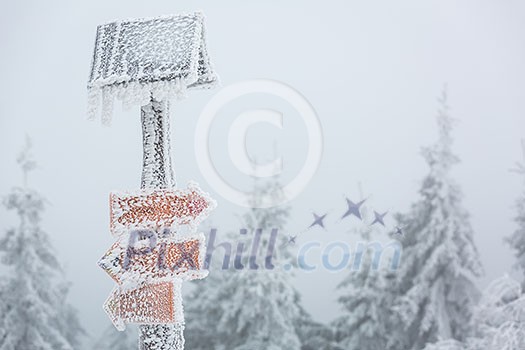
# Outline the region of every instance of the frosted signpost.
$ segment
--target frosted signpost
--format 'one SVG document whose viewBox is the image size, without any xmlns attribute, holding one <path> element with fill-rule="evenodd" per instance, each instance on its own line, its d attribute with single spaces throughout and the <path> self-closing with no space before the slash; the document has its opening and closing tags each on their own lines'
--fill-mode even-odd
<svg viewBox="0 0 525 350">
<path fill-rule="evenodd" d="M 110 123 L 114 99 L 120 99 L 125 106 L 141 105 L 141 120 L 143 135 L 143 168 L 140 190 L 114 192 L 110 194 L 110 230 L 116 241 L 99 261 L 99 265 L 117 284 L 104 305 L 104 309 L 118 330 L 123 330 L 126 323 L 140 323 L 139 350 L 171 350 L 184 348 L 184 322 L 181 293 L 182 281 L 206 277 L 203 262 L 205 251 L 204 234 L 195 232 L 198 225 L 217 204 L 193 182 L 184 189 L 177 189 L 171 162 L 168 100 L 184 98 L 187 90 L 214 87 L 218 80 L 211 66 L 206 47 L 203 14 L 195 13 L 155 18 L 119 21 L 100 25 L 97 29 L 94 53 L 88 87 L 90 117 L 95 118 L 100 112 L 104 124 Z M 182 234 L 181 226 L 188 226 L 187 233 Z"/>
</svg>

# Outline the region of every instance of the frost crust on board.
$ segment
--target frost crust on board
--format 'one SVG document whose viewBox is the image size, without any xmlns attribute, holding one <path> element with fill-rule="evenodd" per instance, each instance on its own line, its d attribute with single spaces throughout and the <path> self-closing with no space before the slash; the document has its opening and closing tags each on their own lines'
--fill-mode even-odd
<svg viewBox="0 0 525 350">
<path fill-rule="evenodd" d="M 138 235 L 122 236 L 104 255 L 97 264 L 120 286 L 121 290 L 127 290 L 136 288 L 146 283 L 170 282 L 175 278 L 183 280 L 192 280 L 205 278 L 209 273 L 204 267 L 206 250 L 204 233 L 182 235 L 166 230 L 167 234 L 157 235 L 154 231 L 150 231 L 149 239 L 137 239 Z"/>
<path fill-rule="evenodd" d="M 110 231 L 116 237 L 127 234 L 132 229 L 153 229 L 158 230 L 172 227 L 177 231 L 177 226 L 186 225 L 193 230 L 204 220 L 217 205 L 216 201 L 211 198 L 209 194 L 201 190 L 196 182 L 190 181 L 185 189 L 175 189 L 171 190 L 161 189 L 146 189 L 131 191 L 113 191 L 110 195 Z"/>
<path fill-rule="evenodd" d="M 159 101 L 184 98 L 188 89 L 204 89 L 214 87 L 218 82 L 218 76 L 214 71 L 206 48 L 204 18 L 203 14 L 197 13 L 166 16 L 154 18 L 135 19 L 116 21 L 98 26 L 88 87 L 88 116 L 94 119 L 101 111 L 103 123 L 109 124 L 111 118 L 114 99 L 121 100 L 125 108 L 135 105 L 147 105 L 152 98 Z"/>
<path fill-rule="evenodd" d="M 113 324 L 119 331 L 124 331 L 126 323 L 151 324 L 163 324 L 184 323 L 184 318 L 182 302 L 182 281 L 179 279 L 175 279 L 169 282 L 162 282 L 155 284 L 147 284 L 141 287 L 130 290 L 123 290 L 118 286 L 115 287 L 103 306 L 104 310 L 109 317 Z"/>
</svg>

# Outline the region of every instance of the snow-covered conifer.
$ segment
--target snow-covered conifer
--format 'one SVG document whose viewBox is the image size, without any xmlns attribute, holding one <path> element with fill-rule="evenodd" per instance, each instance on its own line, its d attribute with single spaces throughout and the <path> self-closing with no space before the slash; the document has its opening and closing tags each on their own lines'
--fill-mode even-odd
<svg viewBox="0 0 525 350">
<path fill-rule="evenodd" d="M 269 193 L 278 193 L 278 182 L 265 186 L 256 186 L 253 196 L 253 206 L 242 218 L 242 226 L 247 229 L 245 238 L 238 234 L 233 236 L 245 243 L 245 253 L 241 261 L 243 269 L 233 269 L 234 259 L 233 255 L 229 270 L 221 270 L 221 264 L 215 264 L 210 269 L 210 276 L 206 279 L 198 282 L 197 286 L 186 302 L 186 343 L 189 348 L 196 350 L 252 350 L 256 349 L 277 350 L 300 350 L 303 343 L 308 342 L 302 336 L 309 337 L 307 329 L 315 329 L 315 324 L 301 306 L 299 293 L 292 285 L 292 274 L 277 266 L 276 262 L 289 256 L 287 241 L 282 232 L 289 215 L 289 209 L 285 206 L 279 206 L 266 209 L 255 208 L 256 202 Z M 257 270 L 249 269 L 252 243 L 258 229 L 262 230 L 257 257 L 254 261 L 258 266 Z M 273 243 L 277 254 L 273 258 L 274 269 L 269 269 L 266 252 Z M 281 231 L 274 243 L 270 237 L 271 229 L 277 229 Z M 235 254 L 236 245 L 234 245 L 232 255 Z"/>
<path fill-rule="evenodd" d="M 29 139 L 26 148 L 17 159 L 24 173 L 24 187 L 14 187 L 3 201 L 7 209 L 15 211 L 20 221 L 18 227 L 9 229 L 0 241 L 0 249 L 3 264 L 7 265 L 8 278 L 0 287 L 0 294 L 3 304 L 0 319 L 1 328 L 0 335 L 0 350 L 18 350 L 22 349 L 41 350 L 66 350 L 78 348 L 79 338 L 83 333 L 75 311 L 67 302 L 68 286 L 64 279 L 62 270 L 46 233 L 41 229 L 41 218 L 47 202 L 38 192 L 27 187 L 27 175 L 36 165 L 31 156 Z"/>
<path fill-rule="evenodd" d="M 382 264 L 381 268 L 373 267 L 374 250 L 370 248 L 356 255 L 358 262 L 354 261 L 348 274 L 338 286 L 338 290 L 343 293 L 339 298 L 339 302 L 342 308 L 342 315 L 334 323 L 338 342 L 342 349 L 385 349 L 390 335 L 389 324 L 390 320 L 392 295 L 390 293 L 392 286 L 393 272 L 386 268 L 386 264 Z M 366 202 L 361 208 L 363 223 L 354 230 L 360 237 L 364 244 L 380 237 L 380 233 L 376 226 L 370 225 L 372 221 Z"/>
<path fill-rule="evenodd" d="M 525 276 L 525 185 L 524 188 L 516 202 L 516 209 L 517 213 L 515 219 L 517 227 L 513 234 L 508 239 L 508 241 L 515 251 L 518 266 Z M 518 163 L 516 169 L 514 169 L 522 178 L 525 184 L 525 140 L 522 140 L 522 150 L 524 159 L 524 163 Z M 522 282 L 525 286 L 525 278 L 523 278 Z"/>
<path fill-rule="evenodd" d="M 478 290 L 474 282 L 474 278 L 481 275 L 482 271 L 477 250 L 473 241 L 473 233 L 467 212 L 462 205 L 462 196 L 460 188 L 451 177 L 451 169 L 459 160 L 452 151 L 452 135 L 453 123 L 447 103 L 447 95 L 445 90 L 439 100 L 440 106 L 437 117 L 439 135 L 438 142 L 422 151 L 430 171 L 424 179 L 419 192 L 420 198 L 412 207 L 408 214 L 399 216 L 400 224 L 404 229 L 403 248 L 403 257 L 399 269 L 396 273 L 396 289 L 398 294 L 394 301 L 394 309 L 397 315 L 397 328 L 390 341 L 390 349 L 421 349 L 428 343 L 435 342 L 441 339 L 463 339 L 468 330 L 473 308 L 479 296 Z"/>
</svg>

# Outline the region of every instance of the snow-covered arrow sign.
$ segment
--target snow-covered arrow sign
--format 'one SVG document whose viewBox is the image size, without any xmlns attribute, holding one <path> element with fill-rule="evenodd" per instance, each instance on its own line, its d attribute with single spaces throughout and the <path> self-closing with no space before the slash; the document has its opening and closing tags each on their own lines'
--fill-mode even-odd
<svg viewBox="0 0 525 350">
<path fill-rule="evenodd" d="M 123 291 L 117 286 L 104 304 L 104 309 L 117 329 L 123 331 L 126 323 L 153 324 L 163 324 L 183 322 L 184 320 L 182 305 L 181 288 L 181 284 L 180 279 L 172 282 L 165 282 L 156 284 L 146 285 L 140 288 L 127 291 Z"/>
<path fill-rule="evenodd" d="M 195 227 L 204 219 L 208 216 L 209 212 L 215 208 L 216 202 L 212 199 L 194 183 L 190 183 L 187 189 L 175 190 L 165 190 L 161 189 L 149 190 L 144 190 L 129 192 L 112 192 L 110 195 L 110 227 L 111 233 L 115 236 L 119 236 L 128 233 L 130 229 L 160 229 L 174 225 L 188 225 Z"/>
<path fill-rule="evenodd" d="M 129 238 L 123 235 L 98 262 L 99 266 L 103 269 L 120 285 L 131 287 L 145 283 L 153 283 L 163 281 L 170 281 L 177 277 L 186 280 L 200 279 L 207 276 L 208 271 L 203 269 L 205 253 L 205 236 L 201 233 L 181 236 L 171 233 L 167 229 L 159 238 L 153 230 L 135 230 L 130 233 Z"/>
</svg>

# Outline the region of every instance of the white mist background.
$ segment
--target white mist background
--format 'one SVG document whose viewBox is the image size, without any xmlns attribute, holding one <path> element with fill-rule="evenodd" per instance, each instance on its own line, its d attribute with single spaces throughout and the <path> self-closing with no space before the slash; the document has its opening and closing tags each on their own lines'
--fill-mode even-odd
<svg viewBox="0 0 525 350">
<path fill-rule="evenodd" d="M 1 169 L 0 194 L 6 194 L 11 186 L 23 184 L 15 159 L 28 133 L 33 139 L 39 168 L 30 175 L 30 183 L 51 201 L 43 222 L 72 285 L 70 300 L 80 311 L 80 317 L 91 336 L 98 337 L 109 322 L 101 307 L 114 283 L 95 263 L 113 241 L 108 231 L 108 192 L 114 189 L 134 189 L 140 186 L 142 151 L 139 107 L 124 112 L 117 102 L 111 128 L 86 120 L 86 86 L 97 24 L 113 20 L 202 10 L 207 16 L 209 52 L 224 85 L 252 78 L 276 79 L 294 87 L 307 98 L 319 114 L 324 134 L 324 153 L 318 172 L 304 192 L 291 203 L 293 214 L 287 232 L 301 231 L 312 223 L 312 213 L 325 214 L 327 230 L 316 229 L 300 236 L 297 243 L 312 241 L 355 240 L 347 231 L 359 224 L 354 220 L 337 222 L 346 209 L 344 195 L 358 200 L 357 182 L 361 182 L 372 209 L 404 212 L 417 197 L 418 184 L 427 171 L 419 149 L 436 139 L 435 117 L 440 90 L 447 83 L 452 114 L 457 120 L 454 149 L 463 161 L 453 172 L 462 187 L 486 274 L 479 287 L 507 272 L 513 273 L 513 253 L 502 240 L 514 230 L 514 200 L 523 187 L 519 177 L 508 170 L 522 158 L 519 140 L 525 136 L 525 3 L 518 1 L 330 1 L 256 1 L 202 1 L 197 5 L 190 1 L 23 1 L 2 2 L 0 14 L 0 153 Z M 275 153 L 284 157 L 283 183 L 295 177 L 306 157 L 307 137 L 300 116 L 284 101 L 271 96 L 255 95 L 240 99 L 220 110 L 211 128 L 210 146 L 217 169 L 229 183 L 249 190 L 251 181 L 234 168 L 227 152 L 228 127 L 243 109 L 272 108 L 285 114 L 283 131 L 264 124 L 250 128 L 247 145 L 251 155 L 261 161 L 273 159 Z M 190 91 L 188 99 L 171 105 L 175 169 L 180 186 L 194 179 L 220 203 L 210 221 L 221 232 L 238 230 L 240 208 L 219 197 L 200 174 L 194 154 L 194 131 L 199 113 L 216 91 Z M 336 286 L 344 274 L 318 270 L 312 273 L 298 273 L 296 281 L 307 309 L 320 321 L 331 321 L 338 313 Z M 17 223 L 14 214 L 0 210 L 1 231 Z M 386 222 L 392 228 L 391 215 Z"/>
</svg>

